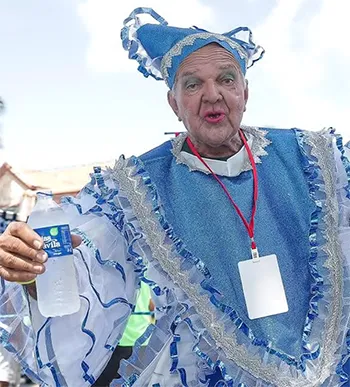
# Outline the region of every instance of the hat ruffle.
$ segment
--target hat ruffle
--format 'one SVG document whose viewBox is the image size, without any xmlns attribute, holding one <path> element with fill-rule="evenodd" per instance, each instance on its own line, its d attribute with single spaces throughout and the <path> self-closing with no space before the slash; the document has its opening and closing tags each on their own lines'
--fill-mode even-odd
<svg viewBox="0 0 350 387">
<path fill-rule="evenodd" d="M 257 61 L 262 58 L 265 50 L 254 42 L 252 33 L 248 27 L 239 27 L 222 34 L 214 33 L 195 27 L 185 29 L 168 26 L 168 22 L 151 8 L 140 7 L 135 9 L 124 22 L 124 26 L 121 31 L 121 36 L 123 47 L 129 54 L 129 58 L 137 61 L 139 65 L 138 70 L 146 77 L 151 76 L 158 80 L 164 80 L 170 88 L 173 86 L 177 69 L 183 60 L 194 51 L 210 43 L 217 43 L 232 53 L 238 61 L 243 73 Z M 146 21 L 151 17 L 152 23 Z"/>
</svg>

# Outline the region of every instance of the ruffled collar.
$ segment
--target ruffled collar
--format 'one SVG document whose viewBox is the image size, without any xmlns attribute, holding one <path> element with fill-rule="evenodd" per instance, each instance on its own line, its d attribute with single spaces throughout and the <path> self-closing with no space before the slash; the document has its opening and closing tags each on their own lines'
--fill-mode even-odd
<svg viewBox="0 0 350 387">
<path fill-rule="evenodd" d="M 252 169 L 247 153 L 243 147 L 239 152 L 232 156 L 227 161 L 204 158 L 206 162 L 217 175 L 229 177 L 233 177 L 237 176 L 241 173 Z M 209 175 L 210 173 L 206 166 L 201 163 L 196 156 L 185 151 L 183 151 L 183 145 L 188 133 L 183 133 L 172 140 L 172 152 L 178 164 L 186 164 L 191 171 L 199 171 Z M 264 156 L 269 155 L 264 148 L 272 142 L 266 138 L 267 131 L 252 127 L 246 126 L 242 126 L 242 129 L 246 136 L 254 157 L 255 163 L 261 163 L 261 156 Z"/>
</svg>

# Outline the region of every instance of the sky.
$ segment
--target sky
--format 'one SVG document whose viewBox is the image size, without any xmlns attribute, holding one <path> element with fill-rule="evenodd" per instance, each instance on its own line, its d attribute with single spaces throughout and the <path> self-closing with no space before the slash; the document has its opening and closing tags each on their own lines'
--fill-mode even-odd
<svg viewBox="0 0 350 387">
<path fill-rule="evenodd" d="M 149 0 L 61 0 L 57 1 L 37 0 L 0 0 L 0 95 L 6 103 L 6 112 L 0 119 L 2 142 L 6 148 L 1 157 L 15 167 L 30 169 L 46 169 L 111 160 L 122 155 L 139 155 L 167 140 L 163 132 L 184 130 L 167 103 L 165 83 L 145 78 L 137 70 L 137 63 L 127 59 L 127 54 L 122 48 L 119 36 L 123 21 L 134 8 L 141 6 L 152 7 L 172 25 L 187 27 L 194 25 L 215 32 L 227 32 L 238 26 L 248 26 L 253 32 L 255 40 L 266 49 L 265 57 L 248 70 L 249 100 L 243 123 L 247 125 L 315 130 L 331 126 L 343 135 L 346 140 L 350 140 L 350 127 L 347 120 L 350 102 L 350 60 L 347 0 L 179 0 L 175 1 Z"/>
</svg>

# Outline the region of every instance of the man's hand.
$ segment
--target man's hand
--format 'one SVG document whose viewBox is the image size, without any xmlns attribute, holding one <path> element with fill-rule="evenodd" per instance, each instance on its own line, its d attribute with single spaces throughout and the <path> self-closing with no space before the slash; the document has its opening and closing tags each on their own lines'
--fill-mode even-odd
<svg viewBox="0 0 350 387">
<path fill-rule="evenodd" d="M 44 264 L 48 258 L 47 254 L 43 249 L 43 242 L 40 236 L 33 231 L 26 223 L 18 222 L 11 222 L 4 233 L 0 237 L 0 276 L 6 280 L 12 282 L 29 282 L 35 279 L 38 274 L 42 274 L 45 270 Z M 73 248 L 79 246 L 81 242 L 81 237 L 72 235 Z"/>
</svg>

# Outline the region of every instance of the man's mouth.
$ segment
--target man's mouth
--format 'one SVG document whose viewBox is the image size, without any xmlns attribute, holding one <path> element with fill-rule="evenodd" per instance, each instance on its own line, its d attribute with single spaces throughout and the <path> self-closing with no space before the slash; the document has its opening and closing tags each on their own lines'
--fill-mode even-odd
<svg viewBox="0 0 350 387">
<path fill-rule="evenodd" d="M 204 116 L 206 122 L 214 124 L 219 123 L 225 118 L 225 114 L 221 112 L 212 112 L 214 113 L 209 113 L 205 114 L 205 118 Z"/>
</svg>

